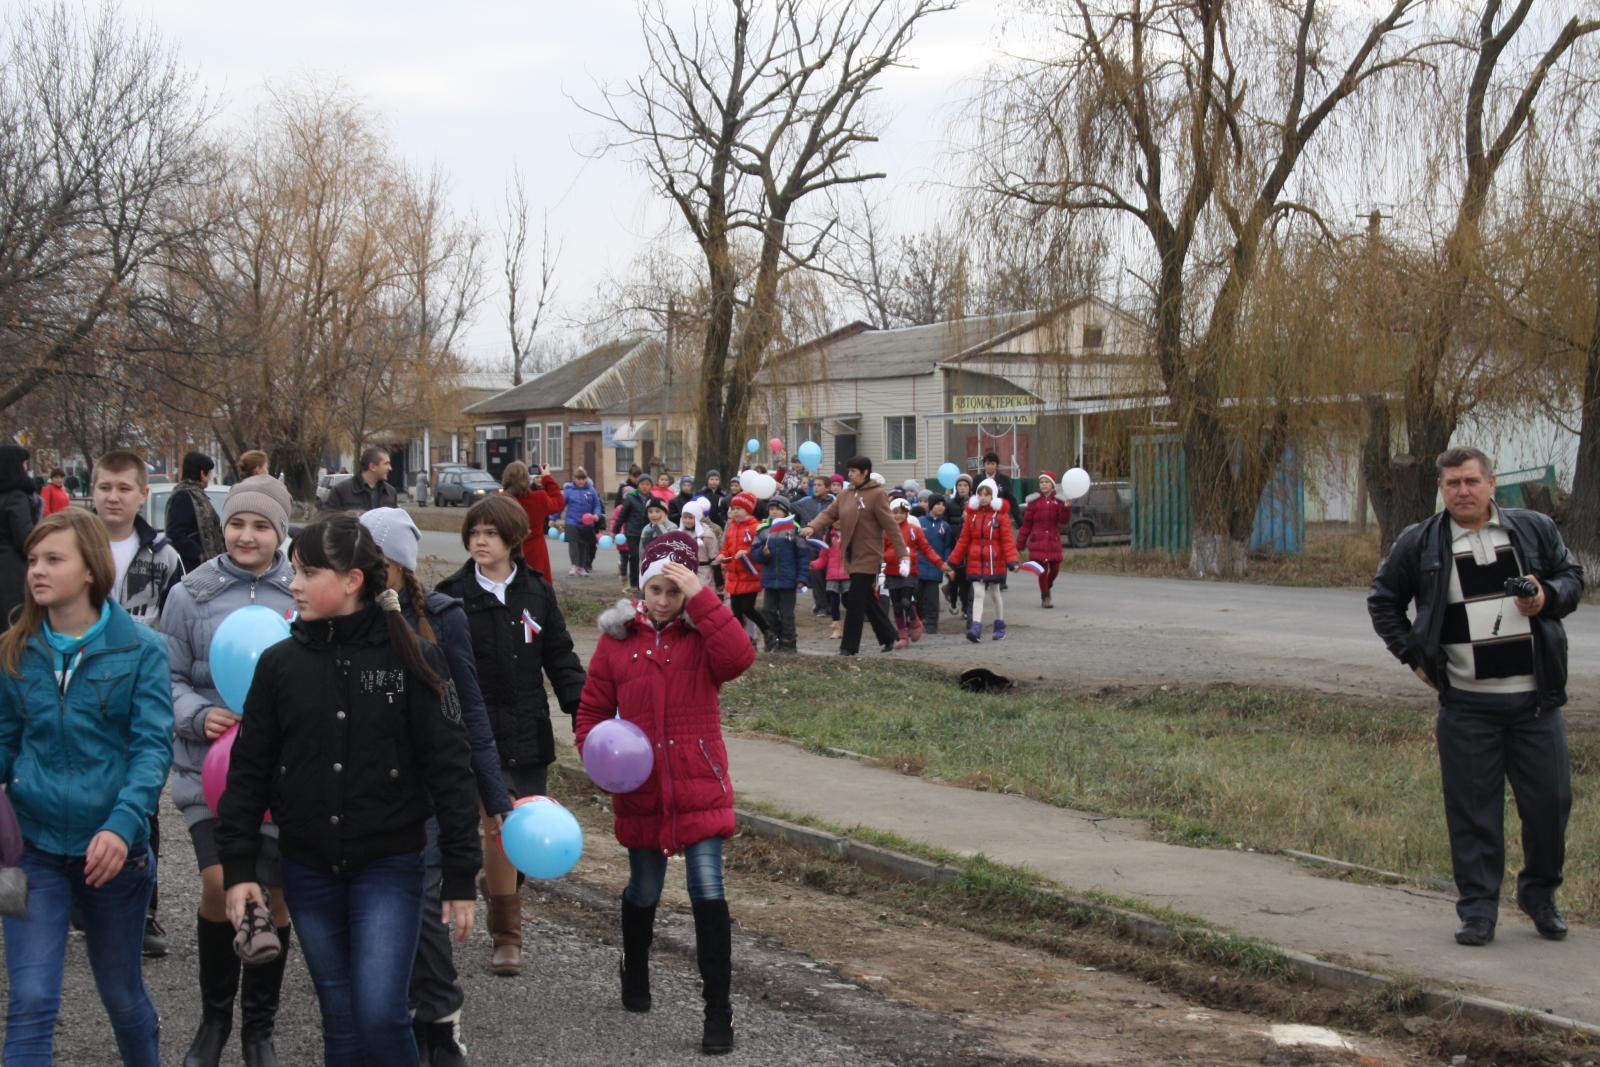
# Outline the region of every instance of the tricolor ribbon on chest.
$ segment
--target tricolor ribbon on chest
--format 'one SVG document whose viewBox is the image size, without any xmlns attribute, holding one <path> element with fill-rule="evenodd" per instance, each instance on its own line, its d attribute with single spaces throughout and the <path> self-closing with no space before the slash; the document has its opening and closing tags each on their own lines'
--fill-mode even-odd
<svg viewBox="0 0 1600 1067">
<path fill-rule="evenodd" d="M 524 636 L 525 643 L 531 644 L 536 636 L 542 633 L 542 627 L 527 608 L 523 608 L 520 621 Z"/>
</svg>

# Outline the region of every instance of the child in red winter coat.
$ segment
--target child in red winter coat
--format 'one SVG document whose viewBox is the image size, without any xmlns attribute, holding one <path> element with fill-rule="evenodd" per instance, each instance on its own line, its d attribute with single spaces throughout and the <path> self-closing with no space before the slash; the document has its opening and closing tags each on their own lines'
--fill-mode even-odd
<svg viewBox="0 0 1600 1067">
<path fill-rule="evenodd" d="M 899 558 L 890 538 L 884 537 L 884 572 L 898 632 L 897 648 L 907 648 L 909 641 L 920 640 L 924 627 L 915 602 L 919 581 L 915 567 L 919 556 L 940 569 L 948 576 L 953 573 L 950 567 L 932 550 L 917 521 L 911 518 L 909 502 L 902 498 L 890 501 L 890 511 L 898 525 L 913 565 L 911 575 L 903 577 L 899 574 Z"/>
<path fill-rule="evenodd" d="M 967 510 L 960 537 L 948 562 L 953 566 L 966 562 L 966 572 L 975 589 L 972 613 L 967 632 L 968 640 L 975 643 L 981 639 L 983 615 L 992 606 L 993 640 L 1004 640 L 1006 633 L 1003 599 L 1003 583 L 1008 572 L 1017 569 L 1018 559 L 1012 522 L 994 480 L 986 477 L 980 484 L 976 495 L 968 499 Z"/>
<path fill-rule="evenodd" d="M 730 988 L 731 931 L 722 878 L 722 840 L 734 834 L 735 822 L 727 755 L 720 724 L 719 688 L 751 667 L 756 653 L 737 619 L 696 576 L 698 549 L 692 536 L 677 530 L 655 539 L 641 561 L 642 602 L 620 602 L 598 619 L 602 635 L 593 657 L 576 718 L 576 743 L 581 752 L 593 727 L 616 714 L 642 729 L 651 740 L 656 763 L 648 780 L 634 792 L 612 797 L 616 837 L 629 850 L 630 880 L 620 900 L 624 953 L 621 971 L 622 1004 L 630 1011 L 647 1012 L 651 1005 L 648 965 L 655 910 L 663 887 L 668 856 L 678 852 L 685 856 L 705 1006 L 702 1050 L 722 1053 L 732 1048 Z"/>
<path fill-rule="evenodd" d="M 812 571 L 820 572 L 813 582 L 825 582 L 831 620 L 831 638 L 837 640 L 842 638 L 842 611 L 843 601 L 849 585 L 849 576 L 843 555 L 842 534 L 836 525 L 826 533 L 825 547 L 818 548 L 818 554 L 811 566 Z"/>
<path fill-rule="evenodd" d="M 755 605 L 761 590 L 761 566 L 755 558 L 756 536 L 760 525 L 753 515 L 757 505 L 755 496 L 748 492 L 740 492 L 731 499 L 728 510 L 728 519 L 719 562 L 723 569 L 730 608 L 735 618 L 748 630 L 752 625 L 765 639 L 771 636 L 768 621 Z"/>
<path fill-rule="evenodd" d="M 1053 608 L 1052 591 L 1063 560 L 1061 528 L 1070 524 L 1071 505 L 1057 496 L 1057 484 L 1051 472 L 1039 472 L 1039 492 L 1027 503 L 1018 539 L 1028 553 L 1030 562 L 1038 563 L 1044 569 L 1038 576 L 1042 608 Z"/>
</svg>

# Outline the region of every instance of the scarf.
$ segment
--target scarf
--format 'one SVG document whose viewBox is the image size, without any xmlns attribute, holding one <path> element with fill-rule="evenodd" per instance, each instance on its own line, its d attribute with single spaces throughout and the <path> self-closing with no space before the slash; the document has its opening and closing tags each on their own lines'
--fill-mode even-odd
<svg viewBox="0 0 1600 1067">
<path fill-rule="evenodd" d="M 186 480 L 178 483 L 176 490 L 189 495 L 195 513 L 198 532 L 201 542 L 203 558 L 208 560 L 225 555 L 226 551 L 221 522 L 205 491 L 197 482 Z"/>
</svg>

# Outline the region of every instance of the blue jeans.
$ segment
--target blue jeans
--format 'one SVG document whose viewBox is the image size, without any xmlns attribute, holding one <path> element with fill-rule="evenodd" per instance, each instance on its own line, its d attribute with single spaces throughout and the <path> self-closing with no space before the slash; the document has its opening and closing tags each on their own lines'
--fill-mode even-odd
<svg viewBox="0 0 1600 1067">
<path fill-rule="evenodd" d="M 130 852 L 120 873 L 103 887 L 90 888 L 84 882 L 84 860 L 45 853 L 26 846 L 19 864 L 30 880 L 26 918 L 6 916 L 3 922 L 9 991 L 3 1060 L 8 1067 L 49 1066 L 53 1059 L 53 1037 L 60 1006 L 70 908 L 75 899 L 82 912 L 89 963 L 124 1065 L 159 1067 L 159 1021 L 142 979 L 142 948 L 146 914 L 155 880 L 154 860 L 143 845 Z"/>
<path fill-rule="evenodd" d="M 688 893 L 692 901 L 725 899 L 722 868 L 723 838 L 714 836 L 690 845 L 683 853 L 686 864 Z M 647 908 L 655 905 L 663 892 L 668 858 L 658 849 L 629 848 L 630 880 L 624 891 L 624 900 L 633 906 Z"/>
<path fill-rule="evenodd" d="M 425 870 L 421 853 L 409 853 L 376 860 L 345 877 L 283 859 L 283 887 L 291 916 L 299 930 L 302 950 L 317 993 L 322 1015 L 325 1064 L 335 1067 L 382 1064 L 386 1067 L 417 1067 L 418 1055 L 408 1008 L 408 989 L 420 930 Z"/>
</svg>

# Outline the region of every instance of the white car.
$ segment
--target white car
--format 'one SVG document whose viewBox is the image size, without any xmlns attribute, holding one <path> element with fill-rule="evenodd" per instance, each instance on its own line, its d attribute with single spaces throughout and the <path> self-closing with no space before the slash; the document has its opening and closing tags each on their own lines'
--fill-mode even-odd
<svg viewBox="0 0 1600 1067">
<path fill-rule="evenodd" d="M 333 486 L 349 479 L 352 475 L 348 473 L 323 474 L 319 477 L 315 492 L 316 499 L 320 502 L 325 502 L 330 491 Z"/>
<path fill-rule="evenodd" d="M 143 511 L 144 517 L 157 532 L 165 532 L 168 502 L 177 486 L 173 483 L 151 484 L 149 497 Z M 214 483 L 205 489 L 206 496 L 220 517 L 230 487 Z"/>
</svg>

